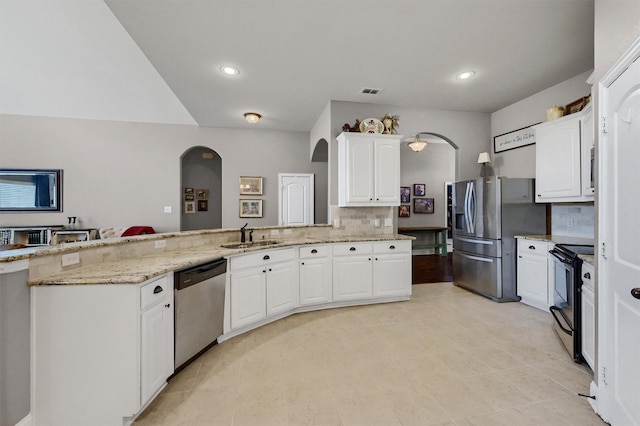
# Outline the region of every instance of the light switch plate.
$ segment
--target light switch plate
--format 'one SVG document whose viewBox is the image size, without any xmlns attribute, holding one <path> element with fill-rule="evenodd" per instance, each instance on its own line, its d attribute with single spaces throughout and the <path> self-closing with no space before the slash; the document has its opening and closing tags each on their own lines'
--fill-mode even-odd
<svg viewBox="0 0 640 426">
<path fill-rule="evenodd" d="M 385 218 L 385 227 L 389 227 L 393 226 L 392 221 L 392 219 L 390 218 Z"/>
<path fill-rule="evenodd" d="M 72 265 L 77 264 L 80 262 L 79 252 L 75 252 L 70 254 L 62 255 L 62 266 L 68 266 Z"/>
<path fill-rule="evenodd" d="M 340 224 L 340 223 L 339 219 L 334 219 L 333 224 L 334 228 L 339 228 Z"/>
<path fill-rule="evenodd" d="M 375 227 L 379 227 L 380 225 L 380 219 L 375 219 L 374 221 L 374 225 Z"/>
<path fill-rule="evenodd" d="M 164 213 L 172 213 L 172 206 L 164 206 Z"/>
</svg>

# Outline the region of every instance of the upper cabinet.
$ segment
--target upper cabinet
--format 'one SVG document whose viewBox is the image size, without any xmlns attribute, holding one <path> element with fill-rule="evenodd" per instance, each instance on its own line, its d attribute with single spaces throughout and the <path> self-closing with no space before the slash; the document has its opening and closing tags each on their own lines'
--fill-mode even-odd
<svg viewBox="0 0 640 426">
<path fill-rule="evenodd" d="M 400 184 L 400 141 L 403 136 L 362 133 L 342 133 L 337 137 L 338 143 L 338 170 L 339 206 L 343 207 L 364 206 L 400 206 L 399 190 Z"/>
<path fill-rule="evenodd" d="M 593 115 L 591 105 L 588 105 L 583 111 L 561 118 L 535 126 L 536 134 L 536 202 L 577 202 L 594 200 L 593 169 L 594 136 L 593 129 Z"/>
</svg>

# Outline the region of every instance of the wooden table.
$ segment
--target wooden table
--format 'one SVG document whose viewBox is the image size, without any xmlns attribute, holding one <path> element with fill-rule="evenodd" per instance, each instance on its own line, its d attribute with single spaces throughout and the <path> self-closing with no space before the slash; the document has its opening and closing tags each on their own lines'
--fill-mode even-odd
<svg viewBox="0 0 640 426">
<path fill-rule="evenodd" d="M 421 233 L 427 233 L 434 234 L 434 242 L 426 244 L 414 241 L 411 248 L 415 250 L 420 249 L 434 249 L 436 254 L 443 256 L 447 256 L 447 227 L 398 227 L 398 233 L 414 236 Z"/>
</svg>

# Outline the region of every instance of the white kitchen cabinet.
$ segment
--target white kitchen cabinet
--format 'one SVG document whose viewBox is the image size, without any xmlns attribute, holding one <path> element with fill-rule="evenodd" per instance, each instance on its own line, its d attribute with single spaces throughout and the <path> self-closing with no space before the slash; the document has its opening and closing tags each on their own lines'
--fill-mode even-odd
<svg viewBox="0 0 640 426">
<path fill-rule="evenodd" d="M 336 244 L 333 248 L 333 297 L 334 301 L 338 301 L 360 299 L 370 299 L 373 294 L 372 277 L 373 279 L 372 256 L 372 243 L 348 243 L 346 244 Z"/>
<path fill-rule="evenodd" d="M 377 242 L 373 244 L 374 257 L 373 266 L 373 297 L 399 296 L 410 295 L 412 282 L 411 275 L 412 268 L 411 261 L 411 241 L 392 241 L 390 242 Z"/>
<path fill-rule="evenodd" d="M 31 287 L 33 333 L 32 338 L 33 391 L 32 412 L 34 425 L 127 425 L 162 388 L 173 371 L 173 276 L 169 274 L 140 285 L 132 284 L 73 285 L 39 286 Z M 157 286 L 163 290 L 154 293 Z"/>
<path fill-rule="evenodd" d="M 517 293 L 521 298 L 521 302 L 546 311 L 550 307 L 549 269 L 549 257 L 548 252 L 553 248 L 554 243 L 522 238 L 517 238 Z"/>
<path fill-rule="evenodd" d="M 339 206 L 396 206 L 400 204 L 399 194 L 400 178 L 400 144 L 401 136 L 361 133 L 343 133 L 338 136 L 338 190 Z"/>
<path fill-rule="evenodd" d="M 570 202 L 593 201 L 594 197 L 591 185 L 591 148 L 593 144 L 593 120 L 590 104 L 585 110 L 554 120 L 540 124 L 534 127 L 536 134 L 536 202 Z"/>
<path fill-rule="evenodd" d="M 299 266 L 300 278 L 300 306 L 306 306 L 332 302 L 332 275 L 331 248 L 329 245 L 320 245 L 318 246 L 307 246 L 299 248 L 300 268 Z"/>
<path fill-rule="evenodd" d="M 295 252 L 293 248 L 278 250 L 270 250 L 233 257 L 230 261 L 230 329 L 235 329 L 253 324 L 264 319 L 269 316 L 294 309 L 298 304 L 298 273 Z"/>
<path fill-rule="evenodd" d="M 172 290 L 169 286 L 168 279 L 164 278 L 152 282 L 141 288 L 141 404 L 145 404 L 162 386 L 173 372 L 174 364 L 174 316 Z"/>
<path fill-rule="evenodd" d="M 593 369 L 595 356 L 595 289 L 594 285 L 595 273 L 593 265 L 583 262 L 582 267 L 582 272 L 581 303 L 581 321 L 582 325 L 581 330 L 582 352 L 583 357 L 589 366 Z"/>
</svg>

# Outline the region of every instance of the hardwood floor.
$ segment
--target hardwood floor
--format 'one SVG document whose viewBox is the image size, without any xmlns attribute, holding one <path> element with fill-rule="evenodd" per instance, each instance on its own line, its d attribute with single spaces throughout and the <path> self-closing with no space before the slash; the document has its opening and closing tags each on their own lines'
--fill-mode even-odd
<svg viewBox="0 0 640 426">
<path fill-rule="evenodd" d="M 443 282 L 453 282 L 452 259 L 452 253 L 448 253 L 446 257 L 435 255 L 412 255 L 412 284 L 417 284 Z"/>
</svg>

